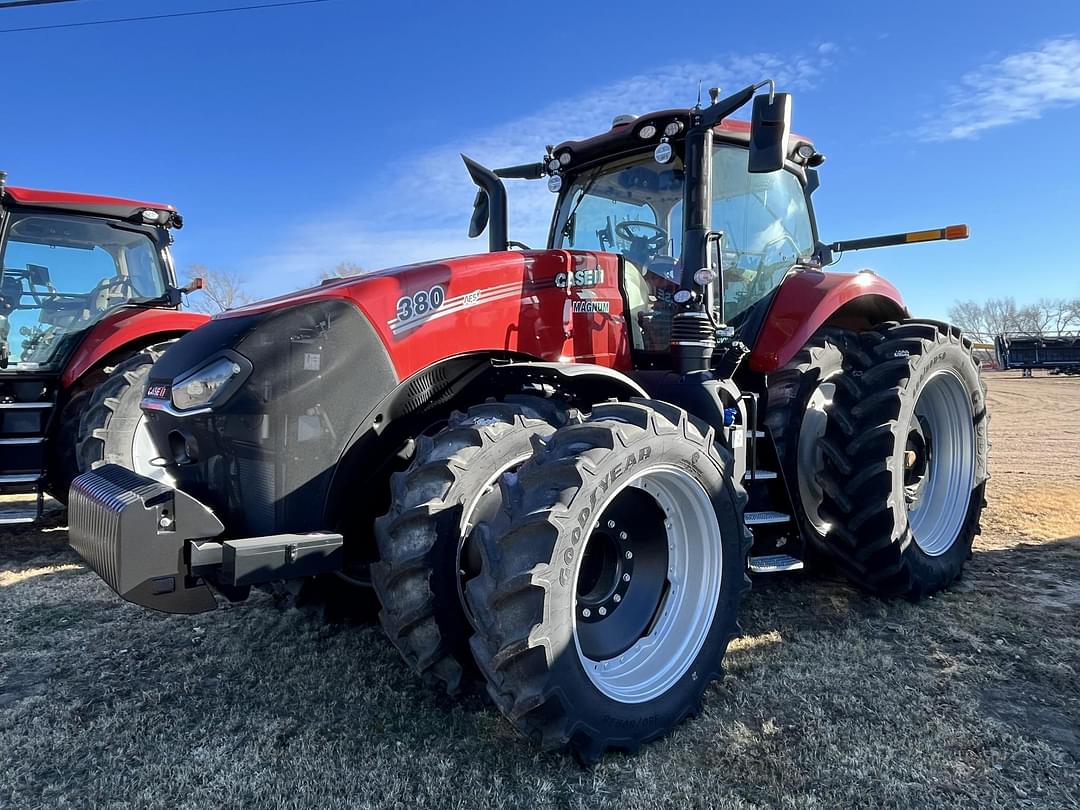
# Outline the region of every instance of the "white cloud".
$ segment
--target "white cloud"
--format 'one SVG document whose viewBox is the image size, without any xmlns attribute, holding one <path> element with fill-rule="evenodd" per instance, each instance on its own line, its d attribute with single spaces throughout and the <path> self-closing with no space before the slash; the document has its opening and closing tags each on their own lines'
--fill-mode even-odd
<svg viewBox="0 0 1080 810">
<path fill-rule="evenodd" d="M 985 65 L 963 76 L 949 103 L 936 118 L 920 129 L 919 134 L 923 140 L 934 141 L 973 138 L 985 130 L 1026 120 L 1037 119 L 1047 109 L 1069 106 L 1080 102 L 1080 38 L 1059 38 L 1047 42 L 1037 49 L 1009 55 L 994 63 Z"/>
<path fill-rule="evenodd" d="M 460 151 L 490 167 L 534 162 L 542 157 L 545 145 L 591 136 L 606 129 L 615 115 L 622 113 L 640 114 L 668 107 L 689 107 L 696 101 L 699 80 L 707 103 L 707 88 L 720 85 L 727 93 L 765 77 L 773 78 L 782 90 L 804 90 L 816 84 L 830 65 L 831 46 L 794 58 L 762 53 L 734 56 L 726 61 L 669 65 L 550 103 L 489 130 L 470 132 L 383 170 L 382 181 L 358 190 L 357 204 L 343 213 L 312 212 L 311 220 L 284 229 L 282 241 L 244 270 L 270 292 L 296 285 L 295 279 L 311 279 L 345 259 L 371 269 L 486 250 L 486 235 L 470 241 L 465 234 L 475 190 L 460 159 Z M 508 181 L 511 237 L 535 246 L 545 243 L 552 210 L 553 196 L 542 182 Z M 265 268 L 274 268 L 273 278 L 267 278 Z"/>
</svg>

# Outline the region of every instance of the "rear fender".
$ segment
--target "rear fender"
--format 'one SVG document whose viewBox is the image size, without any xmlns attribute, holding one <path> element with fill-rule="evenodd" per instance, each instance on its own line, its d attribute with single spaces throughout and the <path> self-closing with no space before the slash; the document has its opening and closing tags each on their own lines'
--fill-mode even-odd
<svg viewBox="0 0 1080 810">
<path fill-rule="evenodd" d="M 794 271 L 784 280 L 773 299 L 750 356 L 749 367 L 755 372 L 770 373 L 788 363 L 822 326 L 834 326 L 858 330 L 867 329 L 879 323 L 908 317 L 908 311 L 898 290 L 886 280 L 869 271 L 852 274 L 828 273 L 810 269 Z"/>
<path fill-rule="evenodd" d="M 126 348 L 144 346 L 162 340 L 173 338 L 197 328 L 210 320 L 208 315 L 165 309 L 127 307 L 111 313 L 91 328 L 67 364 L 61 376 L 61 387 L 68 389 L 81 380 L 85 374 L 96 367 L 109 357 Z"/>
</svg>

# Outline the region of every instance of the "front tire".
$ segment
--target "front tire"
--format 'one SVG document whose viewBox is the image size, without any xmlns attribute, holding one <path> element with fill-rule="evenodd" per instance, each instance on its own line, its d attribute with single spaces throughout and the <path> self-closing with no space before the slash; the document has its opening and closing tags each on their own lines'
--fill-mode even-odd
<svg viewBox="0 0 1080 810">
<path fill-rule="evenodd" d="M 173 341 L 147 347 L 106 371 L 107 377 L 90 395 L 80 421 L 78 436 L 77 455 L 79 471 L 84 472 L 111 462 L 143 475 L 168 484 L 172 479 L 163 466 L 152 463 L 158 454 L 150 438 L 145 419 L 140 406 L 151 367 Z"/>
<path fill-rule="evenodd" d="M 567 410 L 556 401 L 523 395 L 503 402 L 489 402 L 452 414 L 448 426 L 432 436 L 419 437 L 417 453 L 408 469 L 391 477 L 392 500 L 389 512 L 375 521 L 375 533 L 381 560 L 372 565 L 372 581 L 381 605 L 379 617 L 384 630 L 409 665 L 432 687 L 441 687 L 454 696 L 466 686 L 468 673 L 475 673 L 468 642 L 472 630 L 463 607 L 461 580 L 476 565 L 462 556 L 464 539 L 477 521 L 492 517 L 500 504 L 497 478 L 518 466 L 532 454 L 532 438 L 548 436 L 567 421 Z"/>
<path fill-rule="evenodd" d="M 970 343 L 956 327 L 935 322 L 914 320 L 887 324 L 860 336 L 869 359 L 838 378 L 823 446 L 825 462 L 818 476 L 823 494 L 821 513 L 829 523 L 826 551 L 855 583 L 879 595 L 917 599 L 941 590 L 958 578 L 970 554 L 984 502 L 988 450 L 986 392 Z"/>
<path fill-rule="evenodd" d="M 545 749 L 568 748 L 584 761 L 593 763 L 608 749 L 636 750 L 641 744 L 660 737 L 698 709 L 704 688 L 722 673 L 721 660 L 736 629 L 736 610 L 749 584 L 745 571 L 750 536 L 742 521 L 746 495 L 733 477 L 731 455 L 715 444 L 713 431 L 676 407 L 655 400 L 599 405 L 584 423 L 561 428 L 514 476 L 504 478 L 504 510 L 494 522 L 479 525 L 475 532 L 481 554 L 481 574 L 468 582 L 466 594 L 477 631 L 471 642 L 475 659 L 488 681 L 488 693 L 518 731 Z"/>
</svg>

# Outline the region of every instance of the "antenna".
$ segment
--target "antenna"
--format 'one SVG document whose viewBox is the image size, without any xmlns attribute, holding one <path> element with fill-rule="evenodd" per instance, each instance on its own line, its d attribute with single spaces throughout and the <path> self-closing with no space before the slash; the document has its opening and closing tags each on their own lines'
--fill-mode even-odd
<svg viewBox="0 0 1080 810">
<path fill-rule="evenodd" d="M 697 93 L 697 101 L 694 109 L 700 109 L 701 105 L 701 95 L 702 81 L 700 78 L 698 82 Z"/>
</svg>

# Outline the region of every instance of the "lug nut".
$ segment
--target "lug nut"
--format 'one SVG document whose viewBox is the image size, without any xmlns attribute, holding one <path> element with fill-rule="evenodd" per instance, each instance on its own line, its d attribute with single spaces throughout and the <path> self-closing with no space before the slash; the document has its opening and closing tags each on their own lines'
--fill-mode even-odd
<svg viewBox="0 0 1080 810">
<path fill-rule="evenodd" d="M 619 539 L 624 540 L 628 539 L 628 535 L 625 531 L 621 531 L 619 534 Z"/>
<path fill-rule="evenodd" d="M 624 582 L 628 582 L 632 579 L 630 573 L 625 573 L 621 576 Z"/>
<path fill-rule="evenodd" d="M 607 527 L 610 528 L 614 528 L 616 524 L 613 520 L 608 520 L 607 523 Z"/>
<path fill-rule="evenodd" d="M 588 608 L 586 608 L 582 610 L 582 616 L 588 619 L 591 615 L 591 610 Z"/>
<path fill-rule="evenodd" d="M 615 594 L 613 597 L 613 601 L 616 603 L 620 603 L 623 597 L 619 594 Z"/>
<path fill-rule="evenodd" d="M 604 616 L 608 613 L 606 607 L 601 606 L 598 610 L 599 615 Z"/>
<path fill-rule="evenodd" d="M 625 553 L 625 557 L 628 561 L 629 560 L 633 558 L 633 554 L 632 551 L 628 550 Z"/>
</svg>

